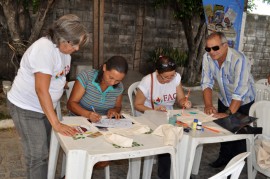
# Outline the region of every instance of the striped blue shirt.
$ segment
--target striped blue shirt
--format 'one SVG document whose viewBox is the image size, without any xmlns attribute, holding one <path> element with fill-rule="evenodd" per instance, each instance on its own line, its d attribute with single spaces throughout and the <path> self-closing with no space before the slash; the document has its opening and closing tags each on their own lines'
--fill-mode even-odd
<svg viewBox="0 0 270 179">
<path fill-rule="evenodd" d="M 215 81 L 219 84 L 219 98 L 225 106 L 229 107 L 232 99 L 242 101 L 242 106 L 254 100 L 255 99 L 255 95 L 254 80 L 251 74 L 251 68 L 250 61 L 241 53 L 232 48 L 228 48 L 226 59 L 223 63 L 219 69 L 218 60 L 213 60 L 208 53 L 204 54 L 203 58 L 203 62 L 201 84 L 202 90 L 209 88 L 213 88 Z"/>
<path fill-rule="evenodd" d="M 77 79 L 85 89 L 85 93 L 81 99 L 79 104 L 85 109 L 92 111 L 92 107 L 90 106 L 93 106 L 96 112 L 102 115 L 106 115 L 109 109 L 111 109 L 115 107 L 115 105 L 117 97 L 123 93 L 123 84 L 120 82 L 118 86 L 114 89 L 113 86 L 109 86 L 103 93 L 100 87 L 100 84 L 95 82 L 96 78 L 97 78 L 98 72 L 97 70 L 91 70 L 89 71 L 85 71 L 81 73 L 77 76 Z"/>
</svg>

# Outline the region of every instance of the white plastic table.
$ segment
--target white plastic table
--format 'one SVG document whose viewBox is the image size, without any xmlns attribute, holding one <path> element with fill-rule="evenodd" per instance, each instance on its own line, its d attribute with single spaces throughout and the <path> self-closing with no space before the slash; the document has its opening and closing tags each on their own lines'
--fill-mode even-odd
<svg viewBox="0 0 270 179">
<path fill-rule="evenodd" d="M 48 179 L 55 179 L 55 173 L 60 144 L 65 153 L 67 158 L 66 165 L 66 179 L 90 179 L 92 175 L 92 171 L 94 164 L 100 161 L 104 161 L 135 158 L 149 156 L 166 153 L 170 153 L 172 160 L 172 176 L 176 176 L 175 163 L 175 149 L 171 146 L 167 146 L 163 145 L 163 141 L 161 137 L 149 134 L 144 134 L 133 136 L 131 137 L 139 144 L 144 144 L 140 146 L 128 148 L 116 148 L 111 144 L 105 141 L 105 140 L 102 136 L 94 138 L 87 137 L 83 139 L 79 139 L 75 140 L 72 137 L 64 136 L 54 131 L 52 131 L 50 147 L 49 163 L 48 170 Z M 63 117 L 63 123 L 71 125 L 92 125 L 83 117 Z M 128 177 L 134 179 L 139 177 L 138 172 L 140 172 L 131 169 L 129 172 Z M 132 160 L 136 162 L 136 159 Z"/>
<path fill-rule="evenodd" d="M 247 147 L 247 151 L 250 152 L 253 145 L 254 135 L 250 134 L 234 134 L 224 128 L 220 133 L 216 133 L 205 129 L 204 132 L 195 130 L 193 130 L 188 133 L 184 132 L 183 138 L 180 142 L 177 147 L 176 154 L 176 179 L 189 179 L 191 174 L 191 173 L 196 175 L 198 174 L 201 157 L 201 155 L 203 148 L 203 144 L 217 143 L 229 141 L 233 141 L 237 140 L 246 139 Z M 143 116 L 134 118 L 139 122 L 147 125 L 151 128 L 154 129 L 158 126 L 162 124 L 167 123 L 166 117 L 166 113 L 159 112 L 153 111 L 147 111 Z M 247 162 L 248 175 L 248 179 L 252 179 L 252 155 L 249 155 Z M 220 127 L 215 122 L 209 122 L 205 124 L 210 127 Z M 175 109 L 174 113 L 180 113 L 180 110 L 176 111 Z M 149 168 L 149 166 L 145 166 L 145 167 Z M 196 158 L 196 161 L 193 159 Z M 151 163 L 148 164 L 151 165 Z"/>
</svg>

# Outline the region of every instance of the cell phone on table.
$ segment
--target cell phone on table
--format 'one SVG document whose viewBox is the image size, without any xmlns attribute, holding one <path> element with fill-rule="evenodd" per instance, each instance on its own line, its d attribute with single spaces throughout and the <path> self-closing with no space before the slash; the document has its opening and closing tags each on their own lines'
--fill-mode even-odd
<svg viewBox="0 0 270 179">
<path fill-rule="evenodd" d="M 124 119 L 126 118 L 122 115 L 121 114 L 119 119 Z M 110 119 L 115 119 L 115 116 L 114 116 Z"/>
<path fill-rule="evenodd" d="M 107 127 L 105 127 L 95 126 L 101 131 L 108 131 Z M 91 123 L 93 122 L 89 119 L 86 120 L 90 123 Z"/>
</svg>

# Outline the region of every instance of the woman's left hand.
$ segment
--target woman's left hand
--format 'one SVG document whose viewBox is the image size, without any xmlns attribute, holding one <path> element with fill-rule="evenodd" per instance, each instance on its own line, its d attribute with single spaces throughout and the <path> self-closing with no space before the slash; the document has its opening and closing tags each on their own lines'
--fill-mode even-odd
<svg viewBox="0 0 270 179">
<path fill-rule="evenodd" d="M 121 115 L 114 109 L 110 109 L 107 114 L 107 117 L 111 119 L 113 117 L 115 117 L 115 119 L 120 119 L 121 117 Z"/>
<path fill-rule="evenodd" d="M 66 136 L 72 136 L 76 134 L 78 132 L 75 128 L 62 123 L 58 123 L 57 125 L 53 126 L 54 130 L 59 133 Z"/>
</svg>

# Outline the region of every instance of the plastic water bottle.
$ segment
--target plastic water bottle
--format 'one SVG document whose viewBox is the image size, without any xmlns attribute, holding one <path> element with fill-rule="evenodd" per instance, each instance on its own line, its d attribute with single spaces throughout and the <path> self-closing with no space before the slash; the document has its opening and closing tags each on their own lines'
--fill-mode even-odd
<svg viewBox="0 0 270 179">
<path fill-rule="evenodd" d="M 202 122 L 200 121 L 198 121 L 196 128 L 198 130 L 202 130 Z"/>
<path fill-rule="evenodd" d="M 174 127 L 176 123 L 176 116 L 175 115 L 171 115 L 169 118 L 169 124 L 172 124 Z"/>
</svg>

